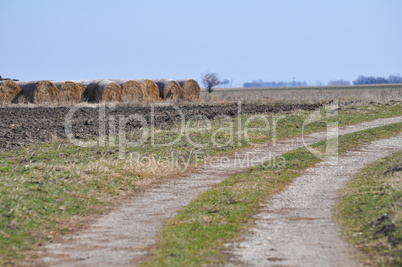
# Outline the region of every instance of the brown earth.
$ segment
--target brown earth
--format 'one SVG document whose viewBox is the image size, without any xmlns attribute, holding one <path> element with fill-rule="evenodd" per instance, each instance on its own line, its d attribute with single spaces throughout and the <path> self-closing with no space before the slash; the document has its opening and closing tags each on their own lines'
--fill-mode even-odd
<svg viewBox="0 0 402 267">
<path fill-rule="evenodd" d="M 0 149 L 5 149 L 18 146 L 22 146 L 38 142 L 66 138 L 65 125 L 66 116 L 71 108 L 67 107 L 5 107 L 0 109 Z M 200 115 L 211 120 L 217 116 L 223 115 L 234 117 L 238 115 L 238 103 L 233 104 L 217 105 L 163 106 L 154 107 L 154 123 L 155 127 L 161 127 L 181 122 L 182 114 L 186 121 L 193 116 Z M 73 117 L 72 131 L 74 136 L 79 139 L 83 139 L 89 136 L 97 136 L 99 133 L 99 119 L 100 109 L 97 105 L 92 107 L 84 106 L 76 110 Z M 322 106 L 322 104 L 283 104 L 276 103 L 272 104 L 241 104 L 241 114 L 254 114 L 270 112 L 275 113 L 300 109 L 305 110 L 313 110 Z M 105 117 L 115 116 L 117 125 L 119 116 L 139 115 L 146 119 L 148 127 L 151 123 L 151 106 L 143 107 L 117 106 L 114 108 L 105 107 Z M 126 123 L 126 130 L 141 127 L 140 121 L 133 120 Z M 106 120 L 106 129 L 109 122 Z"/>
</svg>

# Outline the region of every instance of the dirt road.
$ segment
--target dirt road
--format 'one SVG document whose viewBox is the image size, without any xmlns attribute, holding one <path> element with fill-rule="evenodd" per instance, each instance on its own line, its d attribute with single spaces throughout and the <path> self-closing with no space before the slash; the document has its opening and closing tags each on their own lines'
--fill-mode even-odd
<svg viewBox="0 0 402 267">
<path fill-rule="evenodd" d="M 246 233 L 242 242 L 229 245 L 234 251 L 235 260 L 233 265 L 248 266 L 359 266 L 358 262 L 354 259 L 353 250 L 341 237 L 333 218 L 333 210 L 339 196 L 339 191 L 351 177 L 354 173 L 368 165 L 395 152 L 402 150 L 402 134 L 395 137 L 374 142 L 360 150 L 351 152 L 339 159 L 339 165 L 332 165 L 326 160 L 309 169 L 282 192 L 264 205 L 261 213 L 256 216 L 256 226 Z"/>
<path fill-rule="evenodd" d="M 176 215 L 179 208 L 186 205 L 200 194 L 231 175 L 245 170 L 270 156 L 276 157 L 288 151 L 323 140 L 326 136 L 325 131 L 305 136 L 304 140 L 298 137 L 280 142 L 275 146 L 263 145 L 259 147 L 244 149 L 222 165 L 208 164 L 200 167 L 196 173 L 176 179 L 136 195 L 121 207 L 115 209 L 108 214 L 101 216 L 84 232 L 79 232 L 71 236 L 67 236 L 59 243 L 46 244 L 47 254 L 42 260 L 45 265 L 70 266 L 123 266 L 130 265 L 140 262 L 146 258 L 150 246 L 156 243 L 155 237 L 163 225 L 163 221 Z M 402 116 L 393 118 L 378 120 L 340 128 L 339 134 L 345 134 L 402 121 Z M 242 163 L 247 156 L 252 156 L 252 160 Z"/>
</svg>

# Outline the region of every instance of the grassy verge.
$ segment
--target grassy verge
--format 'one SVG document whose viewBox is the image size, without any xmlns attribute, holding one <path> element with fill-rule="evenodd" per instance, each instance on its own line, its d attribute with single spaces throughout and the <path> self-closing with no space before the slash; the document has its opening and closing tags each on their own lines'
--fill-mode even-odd
<svg viewBox="0 0 402 267">
<path fill-rule="evenodd" d="M 1 151 L 0 164 L 0 265 L 15 264 L 24 259 L 24 250 L 41 250 L 41 245 L 64 232 L 74 230 L 80 218 L 102 213 L 117 201 L 133 193 L 136 189 L 186 171 L 185 166 L 193 164 L 195 160 L 194 153 L 198 152 L 208 156 L 229 153 L 252 144 L 272 141 L 272 121 L 280 114 L 265 114 L 270 126 L 270 130 L 257 130 L 248 132 L 249 143 L 243 134 L 239 137 L 236 131 L 238 124 L 237 117 L 230 120 L 212 120 L 210 130 L 200 131 L 193 131 L 187 136 L 194 142 L 207 146 L 194 149 L 185 137 L 178 139 L 174 146 L 153 146 L 149 138 L 142 146 L 127 146 L 124 155 L 126 159 L 119 159 L 119 147 L 110 140 L 106 146 L 98 146 L 87 148 L 79 147 L 67 142 L 56 142 L 36 144 L 32 146 Z M 342 107 L 337 118 L 339 125 L 346 125 L 381 118 L 402 115 L 402 110 L 398 104 L 382 105 L 356 106 Z M 310 111 L 292 111 L 280 115 L 285 115 L 276 123 L 276 133 L 278 140 L 301 134 L 304 120 L 310 115 Z M 176 139 L 178 130 L 176 126 L 155 130 L 155 144 L 166 143 Z M 247 125 L 252 128 L 266 128 L 264 120 L 248 120 L 252 116 L 241 116 L 242 130 Z M 305 128 L 305 133 L 325 130 L 326 118 Z M 195 129 L 209 126 L 202 121 L 189 125 Z M 127 137 L 135 140 L 140 135 L 142 130 L 136 130 Z M 213 134 L 216 142 L 222 146 L 211 143 L 211 134 Z"/>
<path fill-rule="evenodd" d="M 402 266 L 402 151 L 387 158 L 382 159 L 363 170 L 350 181 L 347 188 L 344 191 L 344 195 L 338 206 L 337 213 L 337 218 L 343 227 L 347 239 L 359 249 L 366 257 L 362 260 L 369 265 L 380 266 Z"/>
<path fill-rule="evenodd" d="M 153 257 L 150 261 L 144 263 L 143 266 L 198 266 L 223 263 L 227 260 L 225 252 L 227 248 L 223 244 L 235 241 L 240 235 L 242 230 L 248 227 L 251 216 L 257 213 L 261 202 L 265 200 L 282 189 L 307 168 L 313 166 L 321 160 L 312 155 L 304 147 L 281 155 L 286 159 L 286 168 L 280 168 L 260 166 L 252 168 L 246 172 L 232 176 L 200 196 L 181 210 L 177 216 L 169 221 L 163 229 L 159 238 L 158 245 Z M 393 136 L 402 132 L 402 123 L 386 126 L 346 135 L 339 138 L 339 153 L 343 154 L 348 151 L 356 149 L 372 141 Z M 325 141 L 312 145 L 318 150 L 324 152 L 326 145 Z"/>
</svg>

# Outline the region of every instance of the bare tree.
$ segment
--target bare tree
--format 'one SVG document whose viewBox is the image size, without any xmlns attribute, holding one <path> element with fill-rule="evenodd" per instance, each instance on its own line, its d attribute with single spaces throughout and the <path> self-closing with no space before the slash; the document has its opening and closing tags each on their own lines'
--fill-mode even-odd
<svg viewBox="0 0 402 267">
<path fill-rule="evenodd" d="M 217 73 L 206 73 L 201 76 L 203 85 L 207 88 L 209 93 L 213 92 L 212 91 L 212 87 L 213 87 L 221 83 L 220 81 Z"/>
</svg>

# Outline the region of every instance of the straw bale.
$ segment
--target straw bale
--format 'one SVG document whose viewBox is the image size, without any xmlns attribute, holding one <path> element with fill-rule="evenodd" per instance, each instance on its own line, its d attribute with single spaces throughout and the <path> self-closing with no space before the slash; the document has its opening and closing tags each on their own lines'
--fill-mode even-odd
<svg viewBox="0 0 402 267">
<path fill-rule="evenodd" d="M 57 99 L 58 92 L 58 88 L 50 81 L 46 80 L 40 80 L 42 81 L 19 82 L 16 83 L 21 87 L 21 91 L 26 100 L 29 102 L 37 104 L 41 104 L 55 102 Z"/>
<path fill-rule="evenodd" d="M 159 89 L 159 94 L 160 98 L 165 99 L 172 99 L 176 100 L 180 98 L 181 94 L 181 87 L 177 81 L 169 79 L 162 79 L 158 80 L 154 80 L 157 85 Z"/>
<path fill-rule="evenodd" d="M 80 101 L 83 102 L 89 101 L 87 86 L 88 83 L 92 81 L 90 80 L 73 80 L 70 82 L 73 82 L 78 86 L 81 97 Z"/>
<path fill-rule="evenodd" d="M 120 85 L 122 94 L 120 100 L 124 102 L 134 102 L 132 101 L 141 102 L 143 99 L 143 92 L 140 83 L 134 80 L 117 79 L 115 80 L 110 80 Z"/>
<path fill-rule="evenodd" d="M 180 84 L 181 88 L 181 97 L 183 100 L 194 101 L 198 100 L 200 96 L 200 87 L 197 81 L 196 81 L 192 79 L 187 79 L 183 80 L 178 80 L 177 82 Z"/>
<path fill-rule="evenodd" d="M 120 85 L 116 83 L 108 80 L 95 80 L 91 81 L 84 81 L 83 84 L 87 86 L 88 94 L 88 101 L 93 102 L 104 102 L 119 101 L 121 94 L 121 90 Z"/>
<path fill-rule="evenodd" d="M 21 92 L 21 88 L 19 86 L 15 81 L 10 80 L 0 81 L 0 104 L 4 104 L 9 103 L 15 99 L 20 93 Z"/>
<path fill-rule="evenodd" d="M 159 91 L 159 89 L 157 85 L 154 81 L 148 79 L 144 79 L 142 80 L 137 80 L 137 82 L 139 82 L 141 86 L 141 89 L 143 93 L 143 101 L 156 101 L 160 100 Z"/>
<path fill-rule="evenodd" d="M 58 101 L 64 103 L 79 103 L 81 99 L 83 91 L 82 90 L 78 84 L 71 81 L 55 81 L 53 82 L 56 87 L 57 87 L 59 91 L 58 96 Z"/>
</svg>

